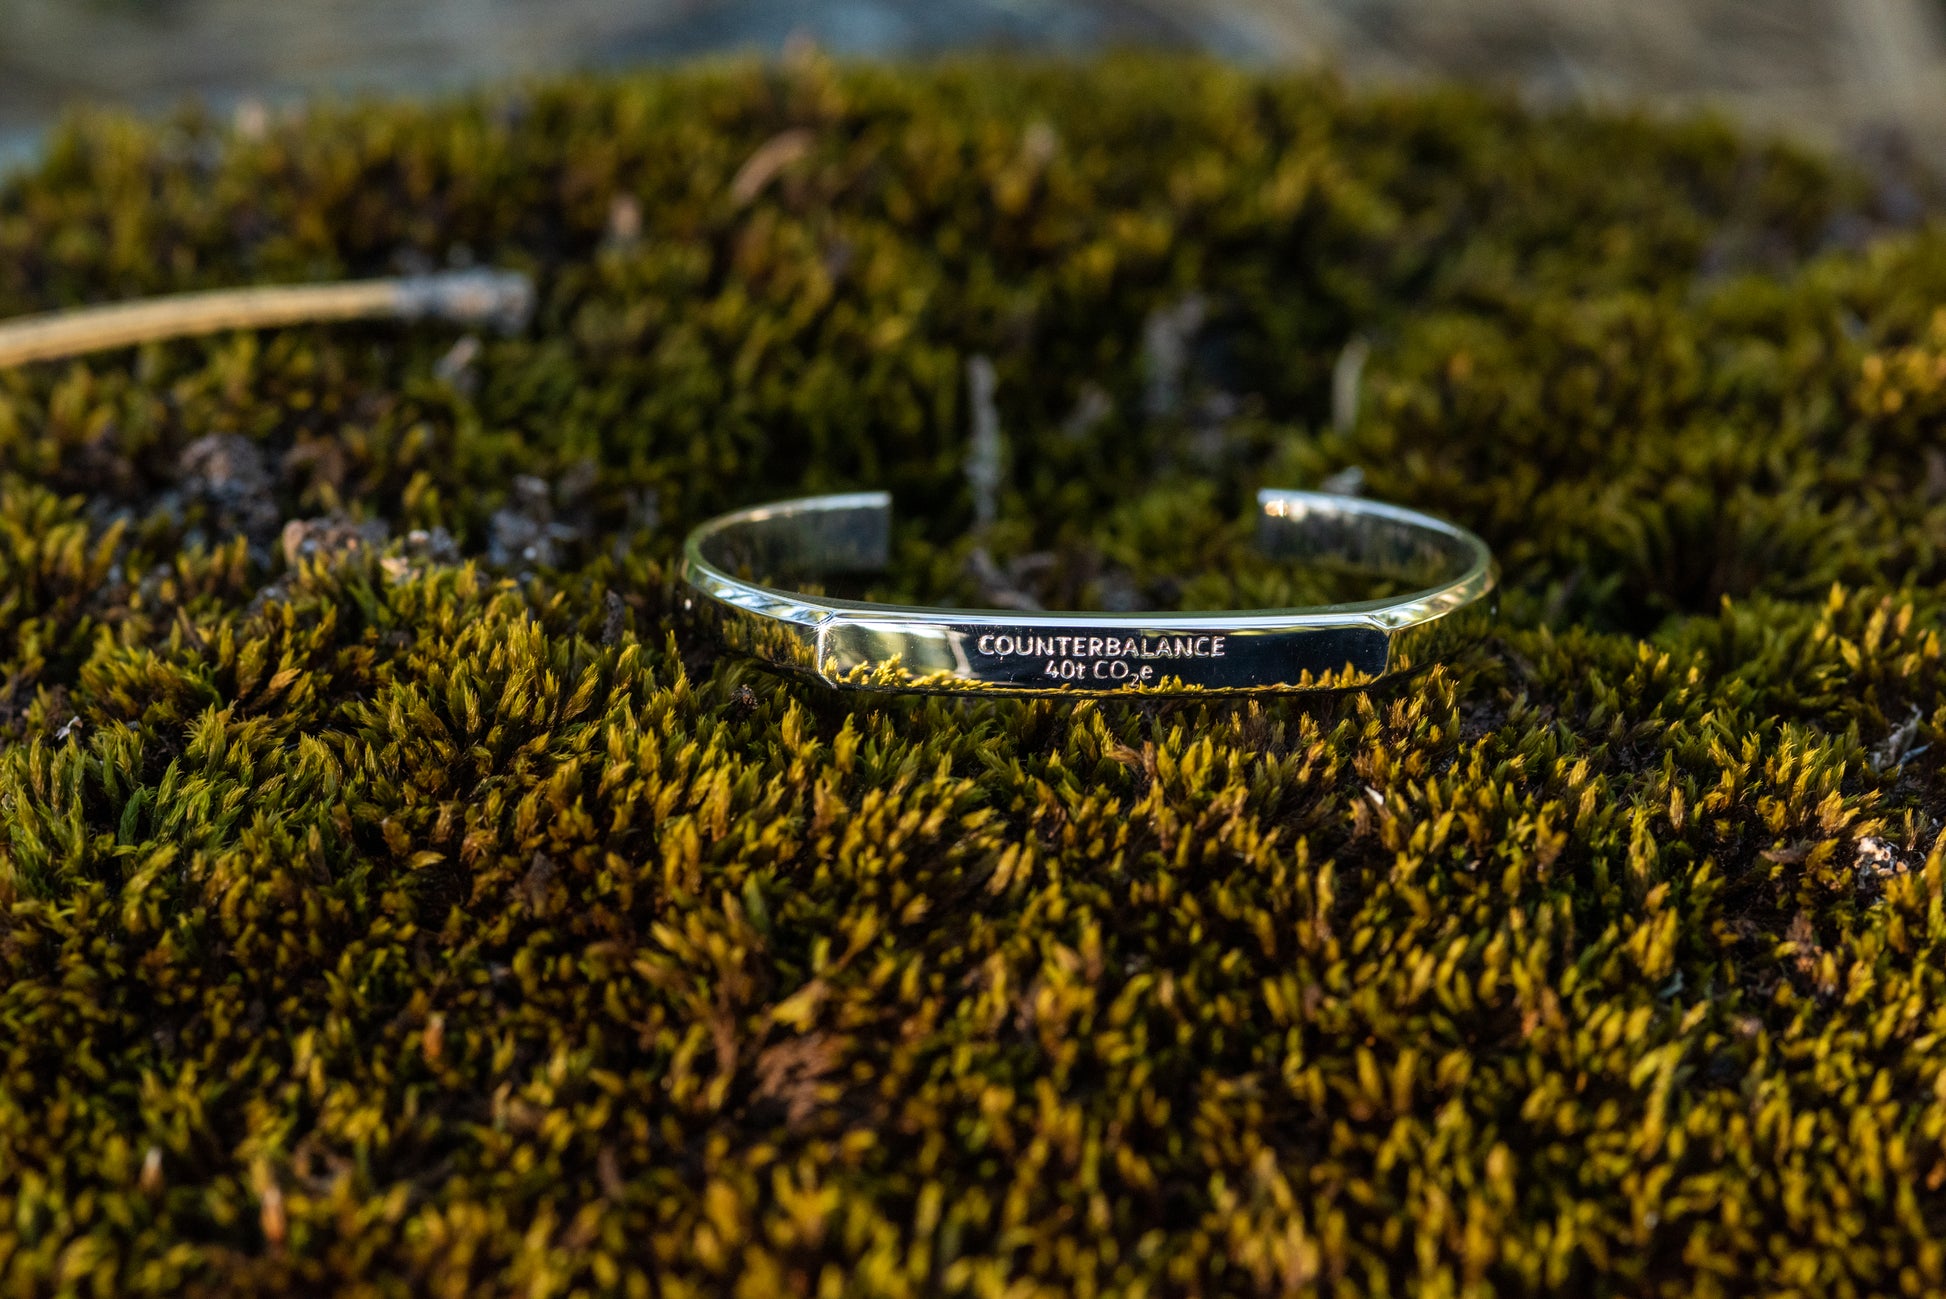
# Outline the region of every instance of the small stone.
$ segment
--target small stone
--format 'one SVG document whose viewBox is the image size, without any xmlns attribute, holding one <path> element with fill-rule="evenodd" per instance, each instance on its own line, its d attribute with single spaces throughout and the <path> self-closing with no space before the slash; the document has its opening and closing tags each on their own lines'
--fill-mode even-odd
<svg viewBox="0 0 1946 1299">
<path fill-rule="evenodd" d="M 275 498 L 273 479 L 261 449 L 256 444 L 236 434 L 210 434 L 195 440 L 185 447 L 178 459 L 179 484 L 185 495 L 201 499 L 214 508 L 219 531 L 232 534 L 241 533 L 254 541 L 267 542 L 276 530 L 280 515 Z"/>
<path fill-rule="evenodd" d="M 375 520 L 359 522 L 340 516 L 334 515 L 307 520 L 292 520 L 285 524 L 280 537 L 280 548 L 288 566 L 295 568 L 304 560 L 340 556 L 365 548 L 377 549 L 385 545 L 389 533 L 384 523 Z"/>
<path fill-rule="evenodd" d="M 1868 836 L 1858 841 L 1855 853 L 1855 868 L 1861 882 L 1878 882 L 1907 873 L 1908 868 L 1895 847 L 1883 839 Z"/>
</svg>

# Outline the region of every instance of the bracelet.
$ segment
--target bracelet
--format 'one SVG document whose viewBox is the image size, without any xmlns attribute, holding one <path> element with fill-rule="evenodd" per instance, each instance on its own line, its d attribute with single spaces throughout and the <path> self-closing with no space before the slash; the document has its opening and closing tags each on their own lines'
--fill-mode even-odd
<svg viewBox="0 0 1946 1299">
<path fill-rule="evenodd" d="M 1021 612 L 873 603 L 813 595 L 743 579 L 738 572 L 816 577 L 883 570 L 889 561 L 891 504 L 886 492 L 825 495 L 763 505 L 717 516 L 688 535 L 680 576 L 683 610 L 709 627 L 726 648 L 837 688 L 887 691 L 1094 695 L 1286 692 L 1358 689 L 1436 662 L 1476 635 L 1494 611 L 1497 576 L 1489 548 L 1474 534 L 1430 515 L 1354 497 L 1284 490 L 1259 492 L 1259 547 L 1271 556 L 1329 559 L 1429 583 L 1400 597 L 1312 607 L 1188 613 Z"/>
</svg>

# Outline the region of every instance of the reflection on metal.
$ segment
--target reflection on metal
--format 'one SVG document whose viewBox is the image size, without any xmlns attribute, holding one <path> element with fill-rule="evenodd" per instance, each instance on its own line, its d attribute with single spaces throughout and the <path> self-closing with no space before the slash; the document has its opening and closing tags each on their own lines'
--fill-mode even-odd
<svg viewBox="0 0 1946 1299">
<path fill-rule="evenodd" d="M 1425 584 L 1401 597 L 1316 607 L 1185 614 L 1041 613 L 887 605 L 815 596 L 739 578 L 738 572 L 809 577 L 882 570 L 889 558 L 890 500 L 885 493 L 844 494 L 776 503 L 728 514 L 701 526 L 688 539 L 682 573 L 685 606 L 732 650 L 840 688 L 896 691 L 1097 695 L 1325 691 L 1364 687 L 1447 657 L 1493 614 L 1497 574 L 1487 546 L 1473 534 L 1433 517 L 1376 502 L 1317 493 L 1267 490 L 1259 494 L 1259 546 L 1271 557 L 1330 559 Z"/>
</svg>

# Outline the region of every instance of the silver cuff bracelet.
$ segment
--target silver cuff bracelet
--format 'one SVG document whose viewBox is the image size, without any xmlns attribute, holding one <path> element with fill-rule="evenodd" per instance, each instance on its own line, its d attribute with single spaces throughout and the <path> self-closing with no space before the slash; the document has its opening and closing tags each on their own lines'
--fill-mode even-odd
<svg viewBox="0 0 1946 1299">
<path fill-rule="evenodd" d="M 1400 597 L 1312 607 L 1188 613 L 1023 612 L 882 604 L 816 596 L 743 579 L 735 574 L 809 578 L 882 570 L 889 561 L 891 504 L 886 492 L 818 496 L 757 506 L 723 515 L 697 527 L 686 540 L 680 595 L 685 611 L 711 628 L 727 648 L 837 688 L 885 691 L 1092 695 L 1293 692 L 1356 689 L 1427 666 L 1477 635 L 1494 610 L 1497 574 L 1489 549 L 1475 534 L 1429 515 L 1354 497 L 1268 489 L 1259 493 L 1259 546 L 1268 556 L 1330 560 L 1430 584 Z"/>
</svg>

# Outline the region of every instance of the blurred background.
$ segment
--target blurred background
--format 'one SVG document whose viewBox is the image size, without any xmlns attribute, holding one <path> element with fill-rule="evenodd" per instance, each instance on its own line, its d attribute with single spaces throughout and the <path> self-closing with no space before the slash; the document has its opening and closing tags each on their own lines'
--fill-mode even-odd
<svg viewBox="0 0 1946 1299">
<path fill-rule="evenodd" d="M 418 94 L 526 74 L 641 65 L 707 54 L 777 51 L 799 39 L 841 56 L 923 56 L 964 49 L 1076 54 L 1129 46 L 1194 50 L 1252 64 L 1335 67 L 1356 82 L 1455 77 L 1510 87 L 1535 100 L 1645 103 L 1679 110 L 1704 105 L 1837 148 L 1894 146 L 1935 163 L 1946 158 L 1946 0 L 308 0 L 0 0 L 0 163 L 29 159 L 47 124 L 72 104 L 103 102 L 152 113 L 196 98 L 220 111 L 249 112 L 318 94 Z"/>
</svg>

